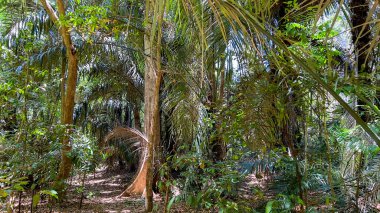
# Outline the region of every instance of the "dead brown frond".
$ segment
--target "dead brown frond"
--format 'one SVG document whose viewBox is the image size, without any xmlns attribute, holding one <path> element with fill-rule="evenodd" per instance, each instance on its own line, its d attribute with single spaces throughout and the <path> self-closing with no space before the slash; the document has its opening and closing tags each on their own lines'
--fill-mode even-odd
<svg viewBox="0 0 380 213">
<path fill-rule="evenodd" d="M 109 133 L 105 136 L 103 141 L 101 145 L 103 145 L 102 146 L 106 144 L 111 140 L 115 139 L 119 139 L 123 138 L 128 140 L 129 141 L 138 141 L 141 143 L 139 144 L 148 143 L 148 140 L 145 135 L 138 130 L 133 128 L 125 127 L 116 127 Z"/>
</svg>

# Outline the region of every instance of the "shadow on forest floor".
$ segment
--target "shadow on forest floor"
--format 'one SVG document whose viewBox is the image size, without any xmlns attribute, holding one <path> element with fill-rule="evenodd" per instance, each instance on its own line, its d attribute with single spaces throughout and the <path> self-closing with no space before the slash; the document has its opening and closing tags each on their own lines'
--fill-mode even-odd
<svg viewBox="0 0 380 213">
<path fill-rule="evenodd" d="M 117 196 L 120 195 L 125 188 L 128 181 L 132 179 L 132 174 L 122 170 L 114 171 L 109 171 L 104 168 L 100 168 L 95 173 L 87 175 L 84 185 L 84 197 L 81 209 L 79 208 L 80 204 L 81 194 L 78 189 L 81 187 L 81 181 L 79 177 L 76 177 L 68 181 L 70 182 L 67 194 L 67 200 L 60 206 L 54 206 L 51 212 L 127 212 L 144 212 L 144 202 L 143 198 L 139 197 L 118 198 Z M 29 192 L 27 196 L 23 196 L 21 212 L 30 212 L 31 197 Z M 50 211 L 46 200 L 42 200 L 34 211 L 44 213 Z M 14 212 L 18 212 L 18 207 L 16 206 Z"/>
<path fill-rule="evenodd" d="M 39 212 L 43 213 L 52 212 L 81 212 L 85 213 L 90 212 L 119 212 L 123 213 L 128 212 L 144 212 L 144 199 L 141 197 L 128 197 L 120 198 L 118 197 L 128 185 L 128 182 L 132 180 L 133 174 L 127 172 L 122 170 L 118 170 L 110 171 L 102 168 L 96 170 L 96 172 L 87 176 L 84 183 L 84 197 L 81 209 L 79 208 L 80 204 L 81 194 L 78 190 L 82 184 L 79 176 L 75 177 L 71 180 L 69 180 L 69 186 L 67 194 L 67 200 L 61 206 L 55 205 L 50 212 L 47 200 L 42 200 L 33 212 Z M 241 186 L 239 190 L 240 194 L 239 198 L 247 201 L 252 204 L 251 208 L 256 208 L 259 206 L 264 204 L 268 198 L 268 196 L 262 197 L 256 195 L 254 191 L 255 188 L 266 191 L 268 179 L 258 179 L 252 174 L 247 176 L 246 180 Z M 213 212 L 213 210 L 201 211 L 188 208 L 184 203 L 175 203 L 169 212 Z M 29 192 L 26 196 L 24 192 L 22 201 L 21 212 L 30 212 L 31 200 L 31 196 Z M 163 212 L 163 203 L 161 198 L 158 194 L 155 198 L 156 212 Z M 15 205 L 14 212 L 18 212 L 18 207 Z"/>
<path fill-rule="evenodd" d="M 144 212 L 144 198 L 139 196 L 122 198 L 118 197 L 125 189 L 133 178 L 133 174 L 120 170 L 109 171 L 104 168 L 96 169 L 96 172 L 88 175 L 85 180 L 84 186 L 84 197 L 81 209 L 79 208 L 80 204 L 81 193 L 77 191 L 81 185 L 80 177 L 75 177 L 71 180 L 69 180 L 69 187 L 67 193 L 67 199 L 61 206 L 55 205 L 51 210 L 46 199 L 40 202 L 33 212 L 39 213 L 58 212 L 71 212 L 69 213 L 78 212 L 88 213 L 93 212 L 124 213 L 128 212 L 135 213 Z M 31 200 L 31 193 L 29 192 L 23 194 L 21 205 L 21 212 L 30 212 Z M 178 203 L 173 205 L 171 212 L 200 212 L 188 208 L 182 204 Z M 164 210 L 161 197 L 158 194 L 155 198 L 156 212 L 161 212 Z M 18 199 L 16 199 L 14 210 L 14 212 L 18 212 Z"/>
</svg>

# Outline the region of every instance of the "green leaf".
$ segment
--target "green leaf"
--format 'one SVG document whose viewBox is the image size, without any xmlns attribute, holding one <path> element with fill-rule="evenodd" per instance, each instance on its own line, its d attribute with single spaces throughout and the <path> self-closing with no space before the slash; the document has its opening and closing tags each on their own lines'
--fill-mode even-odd
<svg viewBox="0 0 380 213">
<path fill-rule="evenodd" d="M 33 183 L 35 184 L 32 184 L 31 189 L 32 190 L 34 190 L 36 188 L 37 184 Z"/>
<path fill-rule="evenodd" d="M 40 200 L 40 194 L 36 193 L 38 194 L 36 194 L 33 196 L 32 203 L 33 207 L 36 207 Z"/>
<path fill-rule="evenodd" d="M 5 190 L 1 189 L 0 190 L 0 198 L 4 198 L 8 196 L 8 194 Z"/>
<path fill-rule="evenodd" d="M 272 212 L 272 209 L 274 201 L 269 201 L 266 206 L 265 213 L 269 213 Z"/>
<path fill-rule="evenodd" d="M 370 152 L 373 156 L 376 156 L 380 151 L 380 147 L 378 147 L 374 145 L 370 145 L 368 148 Z"/>
<path fill-rule="evenodd" d="M 305 205 L 303 200 L 298 196 L 296 196 L 296 201 L 298 204 Z"/>
<path fill-rule="evenodd" d="M 58 195 L 57 191 L 53 190 L 43 190 L 39 192 L 41 193 L 39 194 L 45 194 L 55 198 L 58 199 Z"/>
<path fill-rule="evenodd" d="M 24 189 L 20 184 L 16 184 L 12 187 L 16 190 L 19 191 L 23 191 Z"/>
<path fill-rule="evenodd" d="M 169 212 L 170 212 L 171 207 L 175 201 L 175 198 L 177 197 L 172 197 L 169 202 L 167 206 L 168 213 Z"/>
</svg>

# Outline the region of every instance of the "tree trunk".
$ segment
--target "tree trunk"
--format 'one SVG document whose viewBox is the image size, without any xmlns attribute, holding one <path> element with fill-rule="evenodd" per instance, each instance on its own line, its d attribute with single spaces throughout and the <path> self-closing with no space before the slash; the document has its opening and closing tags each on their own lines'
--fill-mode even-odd
<svg viewBox="0 0 380 213">
<path fill-rule="evenodd" d="M 144 130 L 149 142 L 148 144 L 145 143 L 141 144 L 142 150 L 141 160 L 139 171 L 137 175 L 131 185 L 123 192 L 121 196 L 136 195 L 143 195 L 146 187 L 145 185 L 147 180 L 147 173 L 152 171 L 147 168 L 152 167 L 152 153 L 149 153 L 149 151 L 153 151 L 153 144 L 155 144 L 156 135 L 159 134 L 159 117 L 155 115 L 160 111 L 155 112 L 155 108 L 158 107 L 158 97 L 154 97 L 159 95 L 159 87 L 156 92 L 156 81 L 158 80 L 156 74 L 153 61 L 150 56 L 152 51 L 151 50 L 150 39 L 148 35 L 144 35 L 144 45 L 146 58 L 145 59 L 144 94 Z"/>
<path fill-rule="evenodd" d="M 131 109 L 129 104 L 125 104 L 127 105 L 124 107 L 125 112 L 124 117 L 124 125 L 126 125 L 128 127 L 132 127 Z"/>
<path fill-rule="evenodd" d="M 209 104 L 209 109 L 207 110 L 210 117 L 213 117 L 218 114 L 217 105 L 222 103 L 224 98 L 224 89 L 225 79 L 224 72 L 225 56 L 217 56 L 218 49 L 213 44 L 209 54 L 210 56 L 208 63 L 209 65 L 208 75 L 207 75 L 209 82 L 209 91 L 207 101 Z M 210 139 L 211 153 L 211 157 L 214 162 L 222 161 L 226 158 L 227 150 L 225 144 L 221 135 L 221 123 L 218 119 L 214 119 L 211 129 L 212 134 Z M 215 65 L 218 59 L 220 60 L 220 66 L 218 71 Z M 220 86 L 218 89 L 218 81 L 216 71 L 220 76 Z M 215 19 L 213 15 L 211 17 L 211 23 L 214 23 Z M 212 25 L 212 31 L 215 31 L 215 27 L 216 26 Z M 224 46 L 224 50 L 228 47 Z M 219 91 L 219 96 L 217 95 Z"/>
<path fill-rule="evenodd" d="M 369 66 L 370 56 L 369 52 L 371 39 L 371 32 L 369 24 L 367 23 L 367 19 L 369 11 L 369 0 L 351 0 L 350 5 L 352 27 L 351 31 L 352 37 L 352 41 L 354 45 L 354 49 L 356 57 L 357 66 L 357 71 L 360 82 L 364 85 L 368 87 L 372 84 L 371 80 L 371 76 L 372 72 Z M 357 103 L 358 107 L 358 112 L 364 122 L 368 122 L 372 119 L 365 106 L 366 101 L 359 98 Z"/>
<path fill-rule="evenodd" d="M 154 171 L 155 157 L 157 158 L 160 139 L 160 106 L 159 108 L 160 87 L 162 79 L 161 64 L 161 48 L 162 28 L 162 24 L 166 0 L 158 1 L 153 1 L 151 2 L 145 1 L 153 4 L 146 7 L 150 11 L 155 8 L 158 7 L 158 12 L 153 19 L 157 20 L 157 37 L 155 46 L 149 42 L 154 40 L 154 36 L 156 33 L 151 30 L 151 39 L 145 34 L 144 43 L 146 55 L 151 56 L 146 59 L 146 63 L 145 65 L 148 72 L 145 75 L 145 79 L 148 79 L 149 86 L 145 86 L 145 105 L 149 101 L 149 113 L 145 116 L 147 124 L 145 127 L 147 134 L 148 140 L 146 165 L 147 169 L 146 188 L 146 195 L 145 204 L 146 212 L 151 212 L 153 209 L 153 175 Z M 146 10 L 145 15 L 145 20 L 149 22 L 151 15 Z M 156 52 L 152 52 L 152 47 L 155 47 Z M 154 65 L 153 56 L 155 56 L 155 63 Z M 152 26 L 148 26 L 148 29 L 152 29 Z"/>
<path fill-rule="evenodd" d="M 299 74 L 293 67 L 289 66 L 289 71 L 285 77 L 287 82 L 281 84 L 280 82 L 283 80 L 284 76 L 279 76 L 280 74 L 276 66 L 271 67 L 270 78 L 271 83 L 278 85 L 278 92 L 280 98 L 280 102 L 284 107 L 284 115 L 282 115 L 283 119 L 278 122 L 278 115 L 271 116 L 274 124 L 274 132 L 275 136 L 283 146 L 289 149 L 291 157 L 292 157 L 295 163 L 295 176 L 299 190 L 299 196 L 303 201 L 305 197 L 304 189 L 302 189 L 302 184 L 303 176 L 299 162 L 302 156 L 299 152 L 304 150 L 301 146 L 301 142 L 302 136 L 299 122 L 299 118 L 302 118 L 302 110 L 298 105 L 300 90 L 297 86 L 292 86 L 292 82 L 296 80 Z M 287 14 L 286 10 L 287 6 L 283 0 L 278 1 L 276 6 L 277 10 L 277 29 L 282 32 L 286 30 L 285 28 L 287 23 L 285 18 Z M 277 97 L 271 105 L 276 109 L 276 103 L 278 100 Z M 291 44 L 285 41 L 285 45 L 289 46 Z M 304 212 L 304 208 L 302 207 L 300 212 Z M 283 65 L 287 67 L 287 64 Z M 281 97 L 285 97 L 282 100 Z M 278 110 L 277 113 L 281 113 Z M 292 91 L 291 93 L 287 91 Z"/>
<path fill-rule="evenodd" d="M 162 31 L 161 27 L 164 10 L 164 1 L 154 1 L 146 0 L 145 13 L 146 32 L 150 32 L 152 35 L 144 34 L 145 73 L 144 80 L 144 129 L 148 140 L 148 144 L 142 144 L 142 154 L 139 172 L 132 183 L 120 196 L 126 196 L 131 194 L 144 195 L 145 191 L 146 205 L 146 211 L 151 212 L 153 208 L 153 193 L 152 189 L 153 181 L 153 176 L 154 160 L 155 156 L 158 152 L 158 148 L 160 137 L 160 127 L 159 104 L 159 94 L 162 77 L 161 66 L 161 39 Z M 154 15 L 157 20 L 157 37 L 156 32 L 152 32 L 152 20 L 150 20 Z M 161 5 L 157 14 L 152 14 L 155 7 Z M 157 41 L 155 45 L 150 42 L 152 41 Z"/>
<path fill-rule="evenodd" d="M 372 70 L 370 69 L 369 62 L 371 59 L 370 54 L 371 30 L 367 20 L 369 11 L 369 0 L 350 0 L 350 6 L 352 27 L 351 32 L 352 36 L 352 40 L 356 57 L 356 65 L 358 77 L 361 84 L 366 88 L 372 85 L 371 74 L 372 76 Z M 357 213 L 360 211 L 359 204 L 359 200 L 361 192 L 360 187 L 361 178 L 362 174 L 362 169 L 364 166 L 363 155 L 360 151 L 357 155 L 359 159 L 358 162 L 355 162 L 357 165 L 355 176 L 356 175 L 355 205 Z M 359 97 L 358 98 L 357 103 L 357 107 L 358 113 L 362 119 L 366 122 L 370 122 L 372 118 L 370 114 L 366 108 L 366 101 Z M 360 95 L 364 97 L 366 95 Z M 371 103 L 374 100 L 370 100 Z"/>
<path fill-rule="evenodd" d="M 135 105 L 133 109 L 134 123 L 134 128 L 140 131 L 141 131 L 141 127 L 140 114 L 140 107 L 136 105 Z"/>
<path fill-rule="evenodd" d="M 66 91 L 65 93 L 66 83 L 67 65 L 66 55 L 62 53 L 61 70 L 61 82 L 60 86 L 61 100 L 61 111 L 63 112 L 63 110 L 65 107 L 65 97 Z M 61 114 L 61 121 L 63 121 L 64 117 L 64 116 L 62 112 Z"/>
<path fill-rule="evenodd" d="M 63 40 L 64 45 L 66 49 L 66 56 L 68 60 L 68 73 L 66 85 L 65 92 L 62 96 L 62 112 L 61 122 L 65 127 L 65 133 L 62 140 L 61 161 L 59 169 L 57 178 L 55 184 L 55 188 L 60 192 L 61 196 L 64 188 L 63 181 L 69 177 L 71 171 L 72 163 L 71 159 L 68 157 L 68 153 L 71 151 L 71 147 L 69 137 L 72 131 L 73 118 L 74 104 L 74 100 L 75 96 L 77 79 L 78 63 L 76 52 L 76 50 L 73 46 L 68 28 L 64 26 L 59 26 L 59 32 Z M 58 20 L 58 16 L 49 3 L 45 0 L 40 0 L 40 1 L 52 20 L 56 25 L 59 25 Z M 65 16 L 65 8 L 62 0 L 57 0 L 57 5 L 60 16 Z"/>
<path fill-rule="evenodd" d="M 217 161 L 222 161 L 226 158 L 227 154 L 227 148 L 222 136 L 222 130 L 221 123 L 220 121 L 216 121 L 214 129 L 216 133 L 215 137 L 212 141 L 212 149 L 214 156 L 214 160 Z M 219 59 L 221 60 L 219 70 L 220 68 L 220 81 L 218 99 L 217 97 L 216 103 L 221 104 L 223 104 L 224 99 L 225 81 L 225 62 L 226 58 L 223 56 Z M 217 94 L 216 90 L 215 92 L 212 92 L 212 94 Z M 217 90 L 216 85 L 213 89 Z"/>
</svg>

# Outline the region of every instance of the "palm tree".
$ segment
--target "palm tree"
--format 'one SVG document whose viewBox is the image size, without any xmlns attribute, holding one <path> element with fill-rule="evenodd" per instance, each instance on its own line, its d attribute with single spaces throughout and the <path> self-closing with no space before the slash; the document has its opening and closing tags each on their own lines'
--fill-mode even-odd
<svg viewBox="0 0 380 213">
<path fill-rule="evenodd" d="M 317 21 L 333 1 L 257 1 L 249 3 L 241 1 L 188 1 L 184 0 L 170 1 L 146 1 L 143 6 L 133 1 L 103 1 L 101 5 L 112 5 L 107 18 L 113 21 L 108 23 L 113 32 L 102 29 L 90 36 L 91 43 L 73 46 L 73 37 L 68 32 L 68 26 L 61 25 L 56 13 L 47 1 L 41 0 L 52 21 L 57 25 L 66 50 L 65 55 L 60 56 L 61 44 L 52 53 L 62 58 L 62 64 L 54 65 L 62 69 L 62 122 L 70 133 L 71 125 L 80 125 L 84 128 L 88 128 L 101 138 L 115 126 L 123 125 L 131 127 L 131 110 L 136 117 L 134 128 L 139 129 L 139 110 L 144 102 L 144 135 L 136 130 L 115 128 L 106 139 L 111 138 L 121 132 L 134 132 L 118 135 L 139 135 L 141 154 L 138 172 L 133 182 L 121 195 L 146 193 L 146 211 L 152 210 L 152 190 L 154 169 L 161 154 L 160 145 L 167 143 L 168 135 L 175 137 L 176 145 L 187 142 L 201 155 L 220 161 L 228 157 L 223 128 L 229 128 L 222 125 L 225 120 L 223 113 L 234 103 L 242 104 L 239 109 L 246 108 L 244 126 L 237 130 L 243 133 L 245 140 L 270 149 L 277 143 L 291 149 L 291 155 L 297 166 L 295 174 L 301 198 L 307 200 L 301 185 L 303 177 L 301 167 L 306 148 L 302 147 L 308 132 L 308 127 L 301 125 L 308 113 L 320 113 L 327 116 L 327 111 L 314 112 L 312 98 L 327 100 L 325 93 L 329 93 L 342 105 L 373 139 L 379 145 L 379 139 L 367 125 L 368 120 L 362 113 L 365 108 L 359 108 L 360 117 L 328 83 L 328 73 L 336 68 L 316 64 L 312 54 L 313 44 L 307 48 L 296 45 L 300 38 L 288 33 L 290 23 L 300 21 L 308 26 Z M 353 20 L 352 30 L 359 67 L 363 67 L 361 74 L 369 74 L 370 56 L 366 44 L 370 30 L 366 16 L 358 6 L 352 6 L 353 15 L 363 13 L 360 20 Z M 58 182 L 68 177 L 71 163 L 66 154 L 70 149 L 67 133 L 63 139 L 62 160 Z M 61 1 L 57 1 L 58 13 L 63 16 L 67 13 Z M 320 135 L 327 134 L 327 129 L 319 125 Z M 237 90 L 229 90 L 229 82 L 237 86 Z M 60 43 L 59 35 L 54 35 L 54 44 Z M 92 57 L 79 57 L 77 51 Z M 79 97 L 74 111 L 74 96 Z M 78 94 L 75 94 L 76 83 L 79 79 Z M 79 67 L 82 78 L 76 77 Z M 247 94 L 233 96 L 232 92 Z M 320 42 L 305 38 L 310 43 Z M 104 114 L 110 114 L 113 118 L 107 118 Z M 230 95 L 237 99 L 231 102 Z M 320 118 L 317 124 L 324 124 Z M 46 52 L 42 58 L 50 55 Z M 237 68 L 240 73 L 233 73 Z"/>
</svg>

